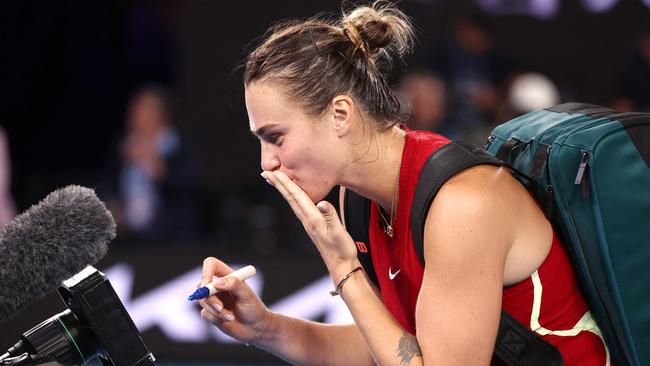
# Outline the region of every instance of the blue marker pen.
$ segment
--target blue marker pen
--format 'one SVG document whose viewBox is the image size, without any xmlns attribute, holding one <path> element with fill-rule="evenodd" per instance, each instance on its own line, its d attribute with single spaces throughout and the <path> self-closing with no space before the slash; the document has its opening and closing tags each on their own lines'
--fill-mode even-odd
<svg viewBox="0 0 650 366">
<path fill-rule="evenodd" d="M 218 291 L 214 286 L 212 282 L 198 289 L 192 294 L 188 298 L 189 301 L 198 300 L 208 297 L 217 293 Z M 248 265 L 233 272 L 223 277 L 235 277 L 243 281 L 251 277 L 256 274 L 256 269 L 252 265 Z"/>
</svg>

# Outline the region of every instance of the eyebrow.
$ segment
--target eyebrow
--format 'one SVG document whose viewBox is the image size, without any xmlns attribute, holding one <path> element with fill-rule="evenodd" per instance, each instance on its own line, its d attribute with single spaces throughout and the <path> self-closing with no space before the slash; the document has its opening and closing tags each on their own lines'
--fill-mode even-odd
<svg viewBox="0 0 650 366">
<path fill-rule="evenodd" d="M 272 123 L 271 123 L 261 127 L 254 131 L 251 131 L 252 134 L 258 138 L 264 136 L 267 132 L 270 129 L 279 125 L 278 124 Z"/>
</svg>

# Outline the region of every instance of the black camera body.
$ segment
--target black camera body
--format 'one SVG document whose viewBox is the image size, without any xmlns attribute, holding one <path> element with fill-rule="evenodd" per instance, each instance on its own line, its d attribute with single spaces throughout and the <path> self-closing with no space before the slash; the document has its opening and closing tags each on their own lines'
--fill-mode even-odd
<svg viewBox="0 0 650 366">
<path fill-rule="evenodd" d="M 104 366 L 141 366 L 154 365 L 155 358 L 145 345 L 137 328 L 118 297 L 106 276 L 92 266 L 88 267 L 66 281 L 58 288 L 58 292 L 68 309 L 41 323 L 23 334 L 20 341 L 4 355 L 0 357 L 0 365 L 31 365 L 54 361 L 67 365 L 81 365 L 98 356 Z"/>
</svg>

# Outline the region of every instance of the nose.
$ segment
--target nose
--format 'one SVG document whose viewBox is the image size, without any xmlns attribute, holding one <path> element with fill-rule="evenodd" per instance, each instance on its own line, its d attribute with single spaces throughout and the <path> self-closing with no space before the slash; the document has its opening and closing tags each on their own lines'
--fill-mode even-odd
<svg viewBox="0 0 650 366">
<path fill-rule="evenodd" d="M 267 171 L 272 171 L 278 169 L 280 166 L 280 160 L 276 153 L 274 148 L 269 144 L 261 143 L 261 166 L 262 170 Z"/>
</svg>

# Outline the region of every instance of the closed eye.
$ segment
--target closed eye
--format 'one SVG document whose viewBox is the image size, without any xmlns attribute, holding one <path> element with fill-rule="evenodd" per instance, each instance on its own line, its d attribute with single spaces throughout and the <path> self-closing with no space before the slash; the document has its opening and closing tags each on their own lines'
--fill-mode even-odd
<svg viewBox="0 0 650 366">
<path fill-rule="evenodd" d="M 282 135 L 281 133 L 273 133 L 263 137 L 268 142 L 272 144 L 278 144 L 279 146 L 279 142 Z"/>
</svg>

